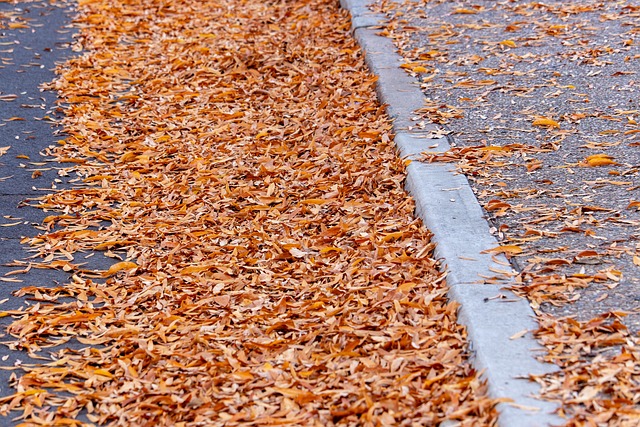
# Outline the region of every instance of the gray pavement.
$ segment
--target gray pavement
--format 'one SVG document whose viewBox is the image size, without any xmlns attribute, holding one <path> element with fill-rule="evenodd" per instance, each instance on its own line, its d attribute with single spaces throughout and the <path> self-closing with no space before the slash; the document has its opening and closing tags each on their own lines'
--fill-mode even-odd
<svg viewBox="0 0 640 427">
<path fill-rule="evenodd" d="M 46 148 L 61 138 L 48 118 L 57 116 L 55 93 L 40 90 L 41 84 L 52 80 L 55 75 L 53 71 L 55 64 L 71 54 L 72 32 L 68 27 L 71 14 L 60 5 L 44 1 L 26 3 L 16 3 L 0 2 L 0 147 L 7 147 L 0 159 L 0 260 L 0 311 L 9 311 L 34 302 L 13 296 L 15 291 L 28 286 L 53 286 L 69 279 L 66 272 L 54 270 L 31 269 L 28 274 L 9 274 L 24 269 L 25 265 L 16 261 L 28 262 L 27 258 L 31 256 L 26 246 L 20 243 L 21 238 L 36 236 L 38 231 L 35 227 L 41 224 L 47 213 L 29 206 L 44 190 L 64 185 L 64 178 L 57 174 L 63 165 L 53 162 L 43 155 Z M 1 346 L 0 351 L 0 366 L 9 367 L 32 361 L 26 352 L 14 347 Z M 0 374 L 0 397 L 7 396 L 15 392 L 10 386 L 11 370 L 1 369 Z M 12 341 L 6 334 L 5 327 L 10 323 L 11 317 L 2 317 L 0 321 L 2 328 L 2 342 Z M 0 417 L 0 425 L 14 425 L 18 422 L 12 419 L 14 413 Z"/>
<path fill-rule="evenodd" d="M 640 198 L 640 126 L 640 99 L 637 95 L 640 47 L 637 37 L 639 1 L 604 2 L 583 0 L 570 2 L 555 0 L 538 5 L 519 1 L 507 4 L 484 2 L 414 2 L 416 10 L 401 9 L 410 29 L 404 50 L 411 61 L 426 57 L 422 52 L 437 51 L 433 58 L 423 62 L 429 71 L 415 74 L 425 96 L 424 120 L 434 106 L 447 105 L 458 114 L 445 120 L 457 147 L 523 145 L 528 151 L 503 159 L 505 166 L 468 169 L 473 190 L 488 213 L 492 231 L 503 244 L 518 245 L 525 251 L 511 259 L 526 283 L 542 283 L 533 292 L 543 311 L 558 316 L 573 316 L 583 322 L 607 311 L 623 310 L 630 314 L 623 320 L 633 334 L 640 332 L 640 266 L 636 257 L 640 250 L 640 210 L 628 206 Z M 557 305 L 546 282 L 565 289 L 570 305 Z M 591 167 L 586 160 L 592 155 L 608 155 L 612 164 Z M 557 124 L 550 127 L 532 125 L 539 118 L 551 119 Z"/>
</svg>

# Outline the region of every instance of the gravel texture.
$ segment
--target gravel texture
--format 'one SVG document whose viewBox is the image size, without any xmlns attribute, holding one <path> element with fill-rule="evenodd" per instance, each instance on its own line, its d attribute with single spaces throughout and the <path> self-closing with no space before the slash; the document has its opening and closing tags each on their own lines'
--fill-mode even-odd
<svg viewBox="0 0 640 427">
<path fill-rule="evenodd" d="M 510 147 L 510 151 L 486 156 L 464 156 L 462 165 L 501 243 L 523 250 L 511 259 L 534 298 L 531 303 L 556 316 L 573 316 L 582 321 L 608 311 L 628 311 L 625 323 L 634 333 L 640 331 L 640 259 L 640 210 L 634 202 L 640 200 L 640 163 L 638 78 L 640 6 L 634 1 L 599 2 L 588 0 L 565 2 L 553 0 L 544 3 L 443 1 L 405 3 L 396 15 L 398 34 L 390 33 L 401 46 L 407 59 L 406 68 L 420 80 L 427 102 L 414 126 L 434 120 L 450 130 L 455 145 L 461 149 L 482 146 Z"/>
</svg>

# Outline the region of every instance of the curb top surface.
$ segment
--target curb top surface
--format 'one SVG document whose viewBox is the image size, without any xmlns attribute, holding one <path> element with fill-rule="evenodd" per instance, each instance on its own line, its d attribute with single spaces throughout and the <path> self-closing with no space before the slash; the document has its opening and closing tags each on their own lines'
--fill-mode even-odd
<svg viewBox="0 0 640 427">
<path fill-rule="evenodd" d="M 562 424 L 562 419 L 552 414 L 558 408 L 555 404 L 533 398 L 540 387 L 527 379 L 529 374 L 550 373 L 555 367 L 537 361 L 534 356 L 543 350 L 529 334 L 515 340 L 510 338 L 522 332 L 535 330 L 537 326 L 533 312 L 526 301 L 505 290 L 504 286 L 513 285 L 513 269 L 504 256 L 486 252 L 498 246 L 498 242 L 490 233 L 484 212 L 478 203 L 466 178 L 455 171 L 451 164 L 429 164 L 414 160 L 407 168 L 406 188 L 416 201 L 416 213 L 432 233 L 437 244 L 436 253 L 447 273 L 447 282 L 451 289 L 448 296 L 460 304 L 459 321 L 466 325 L 477 369 L 483 371 L 493 397 L 511 399 L 513 403 L 497 405 L 500 413 L 498 424 L 505 427 L 518 427 Z M 354 35 L 364 51 L 367 63 L 372 72 L 378 76 L 378 94 L 381 102 L 387 105 L 388 113 L 394 120 L 395 141 L 401 156 L 416 159 L 422 152 L 435 150 L 443 152 L 451 148 L 446 138 L 430 138 L 437 126 L 429 125 L 424 129 L 415 129 L 414 112 L 424 106 L 424 96 L 416 81 L 398 66 L 404 61 L 396 52 L 392 41 L 377 34 L 377 30 L 356 25 L 366 3 L 345 1 L 342 6 L 354 9 Z M 381 25 L 378 21 L 370 26 Z"/>
</svg>

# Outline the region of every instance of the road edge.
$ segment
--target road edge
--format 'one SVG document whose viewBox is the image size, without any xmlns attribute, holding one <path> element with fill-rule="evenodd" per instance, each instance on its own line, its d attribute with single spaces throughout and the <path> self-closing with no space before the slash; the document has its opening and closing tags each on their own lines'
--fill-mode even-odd
<svg viewBox="0 0 640 427">
<path fill-rule="evenodd" d="M 458 320 L 467 330 L 474 366 L 486 378 L 490 397 L 511 401 L 497 404 L 499 414 L 498 425 L 502 427 L 535 427 L 562 424 L 566 421 L 554 413 L 558 407 L 555 403 L 534 398 L 540 391 L 539 385 L 528 379 L 530 375 L 548 373 L 558 369 L 553 365 L 541 363 L 534 356 L 545 351 L 530 333 L 538 328 L 534 313 L 527 301 L 516 296 L 504 288 L 515 284 L 510 265 L 504 256 L 495 256 L 485 252 L 499 245 L 491 233 L 483 212 L 465 176 L 457 173 L 453 165 L 441 163 L 425 163 L 414 160 L 424 151 L 444 152 L 450 148 L 447 137 L 432 138 L 435 127 L 417 130 L 412 120 L 415 111 L 424 106 L 424 97 L 416 81 L 400 68 L 402 59 L 389 38 L 377 35 L 377 29 L 386 17 L 370 11 L 371 0 L 340 0 L 340 5 L 351 13 L 353 35 L 363 50 L 367 67 L 378 77 L 377 88 L 379 101 L 386 105 L 388 115 L 392 118 L 396 145 L 401 157 L 413 160 L 408 166 L 405 188 L 416 202 L 416 213 L 433 234 L 433 241 L 437 244 L 435 254 L 442 262 L 442 268 L 447 271 L 448 297 L 460 304 Z"/>
</svg>

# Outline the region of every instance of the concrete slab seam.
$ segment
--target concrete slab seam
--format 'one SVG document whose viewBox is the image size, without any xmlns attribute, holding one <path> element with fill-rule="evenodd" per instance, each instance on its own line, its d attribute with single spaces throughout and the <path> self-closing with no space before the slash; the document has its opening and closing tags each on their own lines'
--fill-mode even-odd
<svg viewBox="0 0 640 427">
<path fill-rule="evenodd" d="M 498 423 L 501 427 L 522 427 L 545 426 L 563 423 L 563 419 L 553 413 L 557 408 L 557 404 L 533 398 L 540 390 L 537 384 L 527 379 L 528 375 L 553 371 L 555 366 L 536 361 L 534 354 L 543 350 L 529 332 L 538 328 L 533 311 L 526 300 L 520 299 L 503 287 L 515 284 L 509 272 L 513 271 L 504 256 L 495 257 L 485 251 L 498 246 L 498 241 L 490 233 L 489 225 L 466 177 L 456 173 L 452 165 L 413 161 L 407 168 L 406 188 L 416 201 L 416 212 L 433 234 L 437 245 L 436 254 L 446 269 L 450 298 L 460 304 L 459 320 L 467 329 L 475 365 L 485 376 L 491 397 L 512 399 L 498 405 L 499 416 Z M 390 39 L 380 36 L 371 28 L 353 26 L 353 33 L 364 52 L 366 62 L 372 73 L 378 76 L 378 97 L 383 104 L 387 104 L 388 113 L 393 120 L 396 144 L 401 156 L 416 160 L 423 151 L 444 152 L 450 148 L 446 138 L 427 138 L 429 131 L 412 130 L 414 112 L 424 106 L 424 96 L 416 81 L 398 66 L 403 62 Z M 359 13 L 371 0 L 340 0 L 345 9 L 357 8 Z M 495 272 L 504 270 L 508 273 L 500 275 Z M 523 330 L 528 332 L 514 340 Z M 489 281 L 497 284 L 480 284 Z"/>
</svg>

